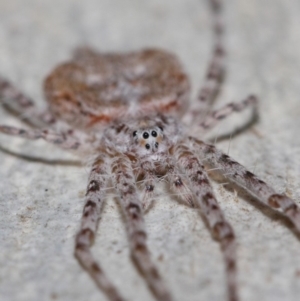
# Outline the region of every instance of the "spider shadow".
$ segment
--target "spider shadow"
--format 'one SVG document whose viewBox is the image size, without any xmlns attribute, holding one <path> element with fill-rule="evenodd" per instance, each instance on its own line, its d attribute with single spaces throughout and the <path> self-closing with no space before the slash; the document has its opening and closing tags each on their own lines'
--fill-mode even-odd
<svg viewBox="0 0 300 301">
<path fill-rule="evenodd" d="M 232 182 L 223 176 L 219 174 L 215 171 L 210 171 L 209 174 L 210 178 L 214 180 L 216 183 L 220 184 L 226 182 L 229 184 L 223 186 L 225 190 L 231 193 L 237 192 L 237 196 L 239 197 L 254 207 L 261 212 L 271 220 L 280 223 L 290 230 L 296 238 L 300 241 L 300 233 L 298 233 L 293 224 L 289 219 L 289 218 L 282 213 L 274 209 L 263 203 L 249 192 L 245 189 Z"/>
<path fill-rule="evenodd" d="M 48 159 L 40 157 L 34 157 L 23 154 L 18 153 L 8 149 L 0 145 L 0 152 L 13 157 L 21 159 L 28 162 L 48 165 L 52 165 L 71 166 L 76 166 L 80 167 L 84 165 L 80 162 L 82 161 L 70 160 L 50 159 Z"/>
</svg>

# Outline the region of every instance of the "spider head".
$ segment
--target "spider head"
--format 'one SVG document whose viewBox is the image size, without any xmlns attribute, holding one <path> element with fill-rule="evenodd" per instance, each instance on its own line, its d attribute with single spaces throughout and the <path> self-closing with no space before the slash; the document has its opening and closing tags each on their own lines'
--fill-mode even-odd
<svg viewBox="0 0 300 301">
<path fill-rule="evenodd" d="M 142 155 L 147 154 L 154 153 L 159 151 L 163 151 L 165 148 L 163 141 L 164 138 L 163 129 L 161 126 L 153 125 L 154 126 L 146 127 L 141 127 L 140 129 L 134 130 L 132 134 L 135 144 L 138 148 L 139 153 L 144 154 Z"/>
</svg>

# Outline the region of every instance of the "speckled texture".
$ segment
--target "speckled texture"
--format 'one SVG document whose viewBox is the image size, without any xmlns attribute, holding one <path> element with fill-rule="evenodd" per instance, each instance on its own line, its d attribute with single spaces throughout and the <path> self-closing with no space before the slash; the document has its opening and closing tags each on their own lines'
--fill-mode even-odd
<svg viewBox="0 0 300 301">
<path fill-rule="evenodd" d="M 194 92 L 201 83 L 212 43 L 208 10 L 205 1 L 185 0 L 152 1 L 140 0 L 86 0 L 46 0 L 1 0 L 0 5 L 0 73 L 13 81 L 43 106 L 41 81 L 54 65 L 68 58 L 74 46 L 89 44 L 103 51 L 126 51 L 148 46 L 162 47 L 177 53 L 192 78 Z M 34 301 L 41 300 L 106 300 L 73 257 L 74 238 L 79 226 L 88 171 L 83 167 L 75 166 L 76 158 L 43 142 L 30 142 L 1 135 L 0 140 L 0 230 L 0 299 L 5 301 L 26 300 Z M 228 73 L 219 104 L 241 99 L 253 91 L 260 96 L 260 120 L 253 128 L 231 139 L 229 154 L 274 186 L 280 192 L 284 191 L 299 203 L 300 197 L 300 95 L 299 65 L 300 61 L 299 1 L 261 0 L 226 0 L 227 43 L 229 55 Z M 230 190 L 215 185 L 218 198 L 227 218 L 233 225 L 238 238 L 239 279 L 242 301 L 297 301 L 300 294 L 300 241 L 294 236 L 283 219 L 266 209 L 261 210 L 247 197 L 239 198 Z M 225 300 L 225 284 L 221 254 L 217 243 L 213 242 L 197 212 L 177 203 L 163 194 L 146 217 L 150 249 L 176 300 L 186 301 L 207 300 Z M 111 197 L 106 203 L 93 252 L 122 293 L 130 300 L 153 300 L 130 260 L 124 226 L 117 203 Z M 1 123 L 21 125 L 16 120 L 0 110 Z M 227 153 L 229 144 L 225 140 L 217 145 Z"/>
</svg>

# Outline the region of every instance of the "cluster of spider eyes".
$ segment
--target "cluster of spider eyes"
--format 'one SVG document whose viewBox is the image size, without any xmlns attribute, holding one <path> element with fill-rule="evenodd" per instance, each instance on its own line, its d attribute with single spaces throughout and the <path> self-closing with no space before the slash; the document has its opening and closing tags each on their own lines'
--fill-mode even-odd
<svg viewBox="0 0 300 301">
<path fill-rule="evenodd" d="M 143 138 L 146 139 L 150 138 L 149 137 L 149 133 L 148 132 L 144 132 L 143 134 Z M 157 137 L 157 132 L 156 131 L 152 131 L 151 134 L 153 137 Z"/>
<path fill-rule="evenodd" d="M 149 134 L 148 132 L 143 132 L 143 135 L 142 135 L 144 139 L 148 139 L 150 135 Z M 158 135 L 157 131 L 153 130 L 151 132 L 151 136 L 156 138 Z M 145 146 L 145 147 L 148 151 L 150 148 L 150 144 L 147 143 Z M 137 135 L 137 131 L 134 131 L 133 133 L 133 137 L 135 137 Z M 159 143 L 157 141 L 155 144 L 156 149 L 157 148 L 158 148 Z M 161 127 L 159 127 L 162 132 L 163 130 L 163 128 Z"/>
</svg>

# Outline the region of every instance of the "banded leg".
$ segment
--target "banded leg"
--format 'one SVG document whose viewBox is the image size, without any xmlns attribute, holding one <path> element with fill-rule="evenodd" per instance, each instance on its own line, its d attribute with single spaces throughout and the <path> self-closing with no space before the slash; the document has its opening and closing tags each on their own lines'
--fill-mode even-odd
<svg viewBox="0 0 300 301">
<path fill-rule="evenodd" d="M 236 112 L 240 112 L 250 107 L 253 109 L 253 115 L 257 115 L 257 103 L 258 101 L 256 96 L 252 95 L 251 95 L 246 98 L 246 99 L 242 101 L 237 103 L 233 102 L 228 104 L 221 108 L 217 110 L 213 111 L 207 116 L 203 122 L 199 124 L 200 128 L 201 128 L 206 131 L 213 128 L 215 126 L 222 120 L 226 118 L 231 115 L 231 114 Z"/>
<path fill-rule="evenodd" d="M 283 214 L 289 218 L 296 228 L 299 234 L 300 232 L 300 209 L 292 199 L 283 194 L 279 194 L 271 187 L 240 164 L 232 159 L 227 155 L 218 150 L 212 145 L 205 144 L 204 142 L 191 138 L 190 138 L 197 152 L 202 157 L 203 161 L 213 168 L 215 168 L 225 177 L 236 183 L 240 186 L 244 188 L 259 199 L 262 202 L 272 208 L 279 209 Z"/>
<path fill-rule="evenodd" d="M 21 92 L 14 86 L 9 82 L 0 76 L 0 104 L 2 103 L 7 110 L 12 112 L 18 116 L 22 120 L 28 123 L 33 126 L 38 127 L 42 126 L 45 127 L 55 123 L 55 119 L 49 111 L 42 112 L 38 110 L 35 106 L 33 101 L 28 97 Z"/>
<path fill-rule="evenodd" d="M 132 169 L 131 163 L 128 157 L 121 154 L 116 154 L 112 166 L 112 170 L 114 185 L 120 197 L 120 203 L 124 213 L 125 217 L 129 241 L 130 241 L 131 254 L 133 259 L 137 266 L 157 300 L 162 301 L 171 301 L 172 299 L 157 269 L 151 259 L 150 253 L 147 247 L 146 242 L 147 235 L 145 230 L 145 226 L 142 211 L 142 207 L 137 192 L 134 175 Z"/>
<path fill-rule="evenodd" d="M 203 165 L 199 161 L 193 152 L 185 145 L 180 145 L 175 148 L 174 154 L 180 167 L 187 172 L 186 174 L 190 181 L 191 186 L 196 196 L 196 200 L 202 214 L 205 218 L 208 224 L 210 230 L 215 239 L 219 241 L 223 254 L 226 266 L 227 282 L 229 301 L 235 301 L 239 300 L 237 292 L 236 273 L 237 273 L 236 262 L 236 247 L 235 236 L 232 227 L 226 220 L 217 202 Z"/>
<path fill-rule="evenodd" d="M 75 48 L 73 52 L 73 58 L 76 60 L 81 61 L 93 59 L 99 55 L 99 54 L 92 49 L 86 46 L 80 47 Z"/>
<path fill-rule="evenodd" d="M 107 296 L 110 301 L 124 301 L 124 300 L 106 276 L 100 266 L 95 260 L 90 250 L 94 240 L 97 229 L 101 211 L 103 205 L 108 178 L 107 170 L 108 166 L 105 162 L 105 156 L 100 157 L 94 162 L 90 176 L 85 199 L 85 204 L 81 221 L 81 225 L 79 233 L 77 234 L 75 248 L 75 256 L 81 265 L 93 279 L 97 285 Z"/>
<path fill-rule="evenodd" d="M 214 35 L 215 43 L 213 50 L 211 59 L 208 66 L 204 83 L 200 91 L 196 102 L 192 106 L 191 108 L 184 117 L 184 121 L 190 124 L 197 123 L 197 120 L 200 120 L 210 111 L 214 101 L 220 90 L 224 75 L 225 71 L 224 64 L 225 53 L 223 39 L 224 30 L 224 26 L 222 18 L 222 6 L 220 0 L 209 0 L 209 4 L 210 4 L 213 15 L 213 31 Z"/>
<path fill-rule="evenodd" d="M 84 147 L 79 140 L 74 137 L 70 135 L 57 133 L 53 131 L 49 130 L 32 130 L 22 129 L 10 126 L 0 125 L 0 133 L 7 134 L 7 135 L 16 136 L 32 140 L 42 139 L 46 141 L 59 146 L 64 149 L 71 150 L 80 150 Z"/>
</svg>

